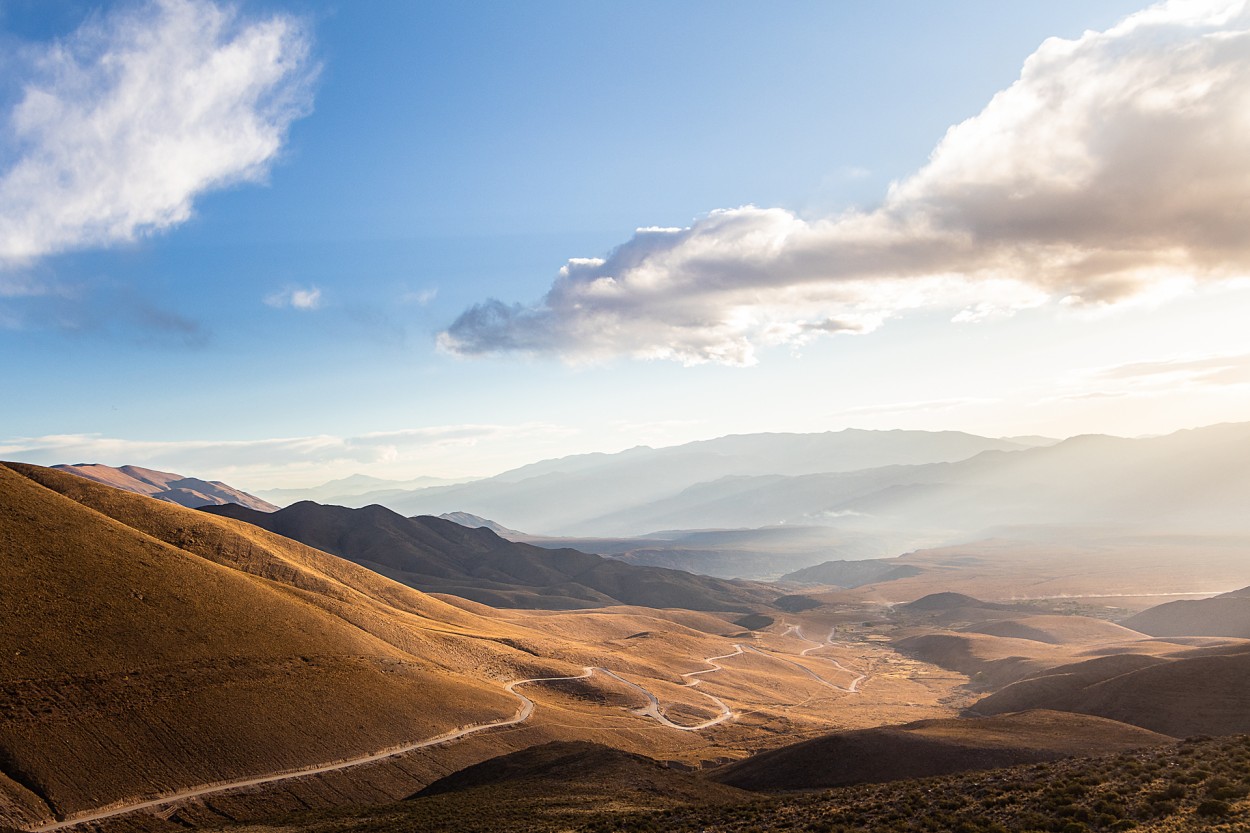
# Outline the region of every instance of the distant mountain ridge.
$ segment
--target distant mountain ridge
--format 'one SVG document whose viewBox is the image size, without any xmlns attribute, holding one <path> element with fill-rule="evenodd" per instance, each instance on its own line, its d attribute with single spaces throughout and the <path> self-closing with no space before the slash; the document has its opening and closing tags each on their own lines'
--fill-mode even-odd
<svg viewBox="0 0 1250 833">
<path fill-rule="evenodd" d="M 190 508 L 212 505 L 236 504 L 262 512 L 276 511 L 277 506 L 251 494 L 239 490 L 219 481 L 207 481 L 192 477 L 129 465 L 114 467 L 101 464 L 61 464 L 52 468 L 92 480 L 99 483 Z"/>
<path fill-rule="evenodd" d="M 571 549 L 552 550 L 506 540 L 487 528 L 469 528 L 453 521 L 427 516 L 407 518 L 378 505 L 357 509 L 301 502 L 272 513 L 259 512 L 236 505 L 203 507 L 202 511 L 247 522 L 366 567 L 422 591 L 451 594 L 496 607 L 566 609 L 626 605 L 711 611 L 747 612 L 781 595 L 770 586 L 698 576 L 678 570 L 636 566 Z"/>
<path fill-rule="evenodd" d="M 635 535 L 663 529 L 764 526 L 776 521 L 696 523 L 679 515 L 664 517 L 630 516 L 634 509 L 668 504 L 690 488 L 728 478 L 784 478 L 875 469 L 888 466 L 962 461 L 984 451 L 1019 451 L 1034 447 L 1028 443 L 981 437 L 960 432 L 846 430 L 813 434 L 762 434 L 734 435 L 665 448 L 638 447 L 615 454 L 588 454 L 538 462 L 472 483 L 418 490 L 404 495 L 392 495 L 378 501 L 404 515 L 468 512 L 535 535 Z"/>
<path fill-rule="evenodd" d="M 854 471 L 787 476 L 775 475 L 732 476 L 695 484 L 661 500 L 630 506 L 588 521 L 605 535 L 628 529 L 699 528 L 825 524 L 860 532 L 911 533 L 918 547 L 988 536 L 985 531 L 1024 525 L 1100 525 L 1117 528 L 1225 533 L 1250 533 L 1250 515 L 1243 510 L 1250 500 L 1250 423 L 1209 426 L 1154 438 L 1128 439 L 1099 435 L 1078 436 L 1051 446 L 1009 450 L 987 450 L 959 461 L 875 467 Z"/>
<path fill-rule="evenodd" d="M 257 491 L 259 496 L 279 506 L 286 506 L 300 501 L 307 500 L 356 508 L 383 501 L 388 498 L 411 490 L 452 485 L 465 482 L 469 479 L 460 480 L 425 476 L 402 480 L 392 480 L 360 474 L 356 474 L 329 481 L 318 486 L 302 488 L 282 488 Z"/>
</svg>

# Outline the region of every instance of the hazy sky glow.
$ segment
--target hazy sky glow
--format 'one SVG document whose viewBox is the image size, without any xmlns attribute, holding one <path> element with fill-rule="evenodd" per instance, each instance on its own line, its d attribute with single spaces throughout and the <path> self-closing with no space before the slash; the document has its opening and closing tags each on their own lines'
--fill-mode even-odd
<svg viewBox="0 0 1250 833">
<path fill-rule="evenodd" d="M 484 475 L 543 457 L 758 431 L 823 431 L 847 427 L 957 429 L 990 435 L 1161 432 L 1250 416 L 1250 18 L 1248 3 L 908 2 L 885 4 L 526 4 L 169 0 L 112 3 L 11 0 L 0 5 L 0 345 L 7 400 L 0 414 L 0 457 L 38 462 L 134 463 L 225 479 L 244 488 L 310 484 L 357 471 L 387 477 Z"/>
</svg>

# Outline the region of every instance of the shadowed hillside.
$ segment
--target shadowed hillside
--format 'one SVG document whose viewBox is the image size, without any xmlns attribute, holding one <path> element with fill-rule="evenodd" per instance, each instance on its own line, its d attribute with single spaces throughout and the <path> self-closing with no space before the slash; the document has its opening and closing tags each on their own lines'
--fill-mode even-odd
<svg viewBox="0 0 1250 833">
<path fill-rule="evenodd" d="M 1242 833 L 1250 822 L 1250 739 L 1243 737 L 1198 739 L 1122 752 L 878 784 L 864 784 L 811 793 L 761 797 L 738 802 L 695 801 L 682 806 L 684 795 L 634 791 L 617 802 L 613 784 L 595 787 L 594 779 L 571 773 L 567 790 L 558 783 L 542 784 L 549 791 L 520 793 L 509 781 L 382 806 L 356 808 L 334 814 L 311 812 L 276 816 L 262 823 L 214 828 L 229 833 L 286 833 L 293 829 L 332 833 L 367 830 L 376 833 L 498 833 L 776 833 L 802 831 L 817 833 L 916 833 L 1036 833 L 1041 831 L 1093 833 L 1133 830 L 1143 833 Z"/>
<path fill-rule="evenodd" d="M 1186 600 L 1171 602 L 1142 611 L 1124 622 L 1126 626 L 1154 636 L 1220 636 L 1250 638 L 1250 587 L 1208 599 L 1190 601 Z"/>
<path fill-rule="evenodd" d="M 1203 734 L 1220 735 L 1250 732 L 1250 689 L 1245 685 L 1250 676 L 1250 650 L 1240 645 L 1230 654 L 1211 654 L 1209 649 L 1194 649 L 1194 657 L 1171 659 L 1123 656 L 1101 658 L 1074 665 L 1058 667 L 1013 684 L 977 702 L 970 710 L 978 714 L 990 715 L 1033 708 L 1046 708 L 1100 716 L 1178 737 Z"/>
<path fill-rule="evenodd" d="M 422 591 L 452 594 L 498 607 L 560 609 L 586 608 L 622 604 L 651 607 L 745 612 L 780 595 L 769 587 L 706 577 L 669 569 L 635 566 L 569 549 L 552 550 L 506 540 L 487 528 L 469 528 L 445 519 L 430 517 L 405 518 L 379 505 L 353 509 L 302 502 L 273 513 L 261 513 L 238 506 L 208 507 L 203 511 L 242 520 L 355 562 Z"/>
<path fill-rule="evenodd" d="M 658 806 L 697 803 L 730 803 L 749 800 L 750 795 L 735 788 L 712 783 L 693 775 L 671 769 L 648 757 L 589 742 L 552 742 L 490 759 L 440 779 L 412 797 L 418 799 L 450 793 L 475 791 L 488 792 L 495 801 L 502 790 L 516 797 L 560 795 L 566 797 L 573 791 L 599 796 L 610 795 L 613 801 L 624 803 L 654 803 L 658 795 L 664 797 Z"/>
<path fill-rule="evenodd" d="M 1110 720 L 1051 711 L 1032 711 L 989 718 L 935 720 L 838 733 L 760 753 L 717 769 L 709 775 L 716 781 L 740 788 L 759 791 L 810 790 L 864 783 L 893 781 L 1117 751 L 1169 743 L 1174 739 Z"/>
</svg>

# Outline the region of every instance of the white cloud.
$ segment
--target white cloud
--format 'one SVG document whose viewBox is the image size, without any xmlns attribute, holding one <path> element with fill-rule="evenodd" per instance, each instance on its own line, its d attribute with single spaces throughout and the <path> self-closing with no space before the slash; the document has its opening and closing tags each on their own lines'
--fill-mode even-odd
<svg viewBox="0 0 1250 833">
<path fill-rule="evenodd" d="M 19 266 L 59 251 L 123 242 L 182 223 L 191 216 L 194 198 L 205 191 L 262 179 L 281 149 L 289 124 L 311 108 L 310 85 L 317 71 L 309 59 L 310 37 L 301 24 L 291 16 L 277 15 L 261 20 L 246 20 L 233 8 L 205 0 L 153 0 L 92 18 L 67 39 L 33 49 L 26 55 L 20 100 L 4 124 L 12 157 L 0 161 L 0 268 Z"/>
<path fill-rule="evenodd" d="M 96 462 L 112 465 L 137 465 L 222 480 L 242 479 L 231 485 L 259 488 L 273 484 L 326 479 L 364 469 L 381 471 L 387 468 L 401 476 L 441 472 L 461 475 L 465 448 L 517 443 L 518 439 L 562 435 L 569 429 L 544 423 L 527 423 L 515 425 L 475 424 L 434 426 L 345 436 L 327 434 L 247 440 L 148 441 L 89 434 L 61 434 L 32 437 L 0 438 L 0 458 L 46 465 L 65 463 Z"/>
<path fill-rule="evenodd" d="M 422 307 L 427 306 L 437 298 L 438 292 L 438 287 L 432 287 L 414 291 L 406 291 L 400 295 L 400 302 L 406 304 L 415 304 Z"/>
<path fill-rule="evenodd" d="M 561 270 L 549 292 L 535 305 L 506 304 L 493 299 L 469 308 L 438 338 L 442 349 L 461 355 L 513 352 L 557 354 L 574 361 L 615 355 L 749 365 L 759 345 L 802 343 L 824 332 L 867 332 L 911 308 L 952 308 L 957 321 L 974 321 L 1057 300 L 1076 307 L 1117 304 L 1178 282 L 1227 279 L 1250 274 L 1250 27 L 1250 10 L 1241 2 L 1170 2 L 1137 13 L 1106 32 L 1088 32 L 1075 41 L 1051 38 L 1026 60 L 1018 81 L 995 96 L 980 114 L 949 129 L 922 170 L 891 187 L 880 208 L 810 221 L 784 209 L 747 207 L 714 211 L 684 229 L 644 228 L 604 259 L 573 259 Z"/>
<path fill-rule="evenodd" d="M 267 305 L 277 308 L 287 307 L 298 310 L 307 311 L 318 309 L 321 304 L 321 289 L 315 286 L 310 288 L 289 287 L 266 296 L 264 301 Z"/>
</svg>

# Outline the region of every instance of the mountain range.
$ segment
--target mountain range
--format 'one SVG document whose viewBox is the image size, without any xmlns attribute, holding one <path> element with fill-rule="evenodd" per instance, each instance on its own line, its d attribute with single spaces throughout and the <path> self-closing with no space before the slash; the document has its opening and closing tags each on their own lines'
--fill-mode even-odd
<svg viewBox="0 0 1250 833">
<path fill-rule="evenodd" d="M 543 546 L 569 546 L 652 566 L 678 567 L 723 577 L 771 578 L 832 559 L 856 560 L 995 536 L 1018 536 L 1020 530 L 1064 530 L 1073 541 L 1112 532 L 1250 534 L 1250 516 L 1240 509 L 1250 501 L 1250 424 L 1225 424 L 1139 440 L 1087 434 L 1059 442 L 1035 438 L 992 439 L 954 432 L 850 430 L 808 435 L 772 434 L 742 435 L 660 449 L 639 448 L 617 454 L 591 454 L 546 461 L 473 482 L 391 494 L 380 502 L 404 515 L 466 513 L 498 525 L 506 535 Z"/>
<path fill-rule="evenodd" d="M 409 491 L 427 488 L 453 485 L 467 481 L 454 479 L 425 476 L 400 480 L 380 478 L 362 474 L 356 474 L 329 481 L 318 486 L 302 488 L 281 488 L 257 490 L 257 494 L 265 500 L 281 506 L 307 500 L 357 508 L 405 494 Z"/>
<path fill-rule="evenodd" d="M 241 520 L 355 562 L 395 580 L 426 592 L 450 594 L 498 607 L 561 609 L 587 608 L 621 604 L 660 608 L 745 612 L 767 604 L 781 594 L 770 586 L 717 579 L 665 568 L 637 566 L 571 549 L 547 549 L 504 539 L 487 527 L 470 528 L 446 519 L 426 516 L 407 518 L 376 504 L 359 510 L 304 501 L 269 514 L 234 505 L 203 507 L 205 512 Z"/>
<path fill-rule="evenodd" d="M 665 529 L 761 526 L 775 521 L 706 523 L 684 517 L 650 520 L 648 506 L 678 499 L 687 489 L 726 478 L 762 477 L 771 479 L 878 468 L 884 466 L 959 461 L 988 450 L 1013 451 L 1031 447 L 1021 441 L 992 439 L 956 432 L 847 430 L 817 434 L 764 434 L 736 435 L 660 449 L 640 447 L 615 454 L 586 454 L 539 462 L 471 483 L 423 489 L 379 501 L 405 515 L 468 512 L 530 534 L 589 535 L 635 535 Z"/>
</svg>

